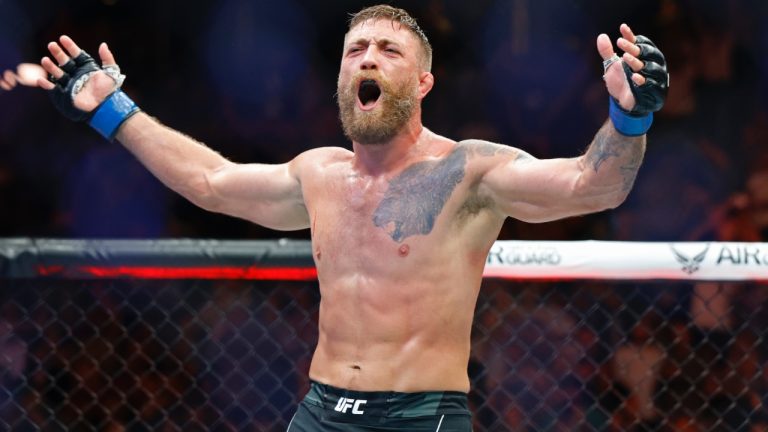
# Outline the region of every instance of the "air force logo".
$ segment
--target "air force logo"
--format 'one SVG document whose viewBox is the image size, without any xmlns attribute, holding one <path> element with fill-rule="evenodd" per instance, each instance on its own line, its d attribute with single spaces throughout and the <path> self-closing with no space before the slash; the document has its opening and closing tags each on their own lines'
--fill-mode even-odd
<svg viewBox="0 0 768 432">
<path fill-rule="evenodd" d="M 674 245 L 670 244 L 670 247 L 676 259 L 682 266 L 682 270 L 686 273 L 690 275 L 694 273 L 699 270 L 702 263 L 703 262 L 710 247 L 710 243 L 706 245 L 705 249 L 692 257 L 688 257 L 688 256 L 682 253 L 674 247 Z"/>
</svg>

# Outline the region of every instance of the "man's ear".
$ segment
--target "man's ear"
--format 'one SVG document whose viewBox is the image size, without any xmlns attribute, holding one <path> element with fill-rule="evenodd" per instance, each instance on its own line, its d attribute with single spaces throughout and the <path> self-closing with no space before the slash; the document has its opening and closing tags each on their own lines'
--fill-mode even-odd
<svg viewBox="0 0 768 432">
<path fill-rule="evenodd" d="M 434 83 L 434 77 L 432 73 L 425 71 L 420 74 L 419 81 L 419 95 L 418 93 L 419 100 L 423 99 L 430 92 L 433 87 Z"/>
</svg>

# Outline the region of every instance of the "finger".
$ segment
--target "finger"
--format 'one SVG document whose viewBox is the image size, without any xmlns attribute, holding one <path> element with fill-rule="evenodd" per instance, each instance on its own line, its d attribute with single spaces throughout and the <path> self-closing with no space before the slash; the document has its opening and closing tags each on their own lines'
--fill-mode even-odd
<svg viewBox="0 0 768 432">
<path fill-rule="evenodd" d="M 617 40 L 617 46 L 624 51 L 636 57 L 640 56 L 641 52 L 641 48 L 634 43 L 622 37 Z"/>
<path fill-rule="evenodd" d="M 60 43 L 66 50 L 70 57 L 75 58 L 80 55 L 82 50 L 79 48 L 71 38 L 63 34 L 59 39 Z"/>
<path fill-rule="evenodd" d="M 636 42 L 636 38 L 634 33 L 631 29 L 626 23 L 622 23 L 620 27 L 620 31 L 623 37 L 631 43 L 635 43 Z"/>
<path fill-rule="evenodd" d="M 40 65 L 29 63 L 21 63 L 17 68 L 17 81 L 23 85 L 32 86 L 36 85 L 37 79 L 40 78 L 45 78 L 46 74 L 44 70 Z"/>
<path fill-rule="evenodd" d="M 635 72 L 639 72 L 645 66 L 644 62 L 626 52 L 622 55 L 622 60 Z"/>
<path fill-rule="evenodd" d="M 8 79 L 7 81 L 7 76 L 9 73 L 9 71 L 12 75 L 12 71 L 6 70 L 0 78 L 0 89 L 6 90 L 7 91 L 11 90 L 15 85 L 15 83 L 12 84 Z"/>
<path fill-rule="evenodd" d="M 597 39 L 596 43 L 598 51 L 603 60 L 607 60 L 611 58 L 615 53 L 613 46 L 609 37 L 605 34 L 600 34 Z"/>
<path fill-rule="evenodd" d="M 117 65 L 112 53 L 106 43 L 102 42 L 99 47 L 99 55 L 101 59 L 102 65 L 103 66 Z"/>
<path fill-rule="evenodd" d="M 51 59 L 47 57 L 43 57 L 41 61 L 41 65 L 46 72 L 51 75 L 56 79 L 61 78 L 64 74 L 63 70 L 53 63 Z"/>
<path fill-rule="evenodd" d="M 662 52 L 652 44 L 639 43 L 639 37 L 637 45 L 641 52 L 642 53 L 636 57 L 642 57 L 644 61 L 649 62 L 654 62 L 661 65 L 665 65 L 666 61 Z"/>
<path fill-rule="evenodd" d="M 658 64 L 651 62 L 646 62 L 643 68 L 640 72 L 643 76 L 654 79 L 655 81 L 662 82 L 667 82 L 668 76 L 666 69 Z"/>
<path fill-rule="evenodd" d="M 55 88 L 55 85 L 46 79 L 42 78 L 38 78 L 36 84 L 40 87 L 46 90 L 51 90 Z"/>
<path fill-rule="evenodd" d="M 51 54 L 57 62 L 58 66 L 62 66 L 66 64 L 70 59 L 70 58 L 56 42 L 51 42 L 48 44 L 48 48 Z"/>
<path fill-rule="evenodd" d="M 10 70 L 6 70 L 3 74 L 2 80 L 11 88 L 15 87 L 15 86 L 17 82 L 17 77 L 15 73 L 14 72 Z"/>
<path fill-rule="evenodd" d="M 647 81 L 645 77 L 642 75 L 638 73 L 634 73 L 632 76 L 632 80 L 636 85 L 640 86 L 644 85 Z"/>
</svg>

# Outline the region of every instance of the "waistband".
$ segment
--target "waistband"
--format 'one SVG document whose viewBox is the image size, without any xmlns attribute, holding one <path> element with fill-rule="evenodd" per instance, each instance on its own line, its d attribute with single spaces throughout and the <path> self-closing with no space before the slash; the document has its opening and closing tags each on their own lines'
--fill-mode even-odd
<svg viewBox="0 0 768 432">
<path fill-rule="evenodd" d="M 343 415 L 374 417 L 397 418 L 409 418 L 442 415 L 462 414 L 469 415 L 468 401 L 466 393 L 454 391 L 431 392 L 417 392 L 409 393 L 385 391 L 367 392 L 355 391 L 334 387 L 311 380 L 310 390 L 304 398 L 304 402 L 323 408 L 336 416 Z"/>
</svg>

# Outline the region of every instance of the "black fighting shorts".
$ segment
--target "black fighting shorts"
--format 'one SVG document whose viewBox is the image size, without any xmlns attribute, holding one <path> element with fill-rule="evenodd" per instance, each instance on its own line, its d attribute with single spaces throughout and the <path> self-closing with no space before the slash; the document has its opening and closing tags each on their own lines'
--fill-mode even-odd
<svg viewBox="0 0 768 432">
<path fill-rule="evenodd" d="M 389 392 L 364 392 L 345 390 L 312 381 L 309 392 L 301 403 L 286 432 L 373 432 L 378 431 L 439 432 L 472 432 L 471 415 L 468 407 L 467 394 L 460 392 L 425 392 L 411 393 Z"/>
</svg>

